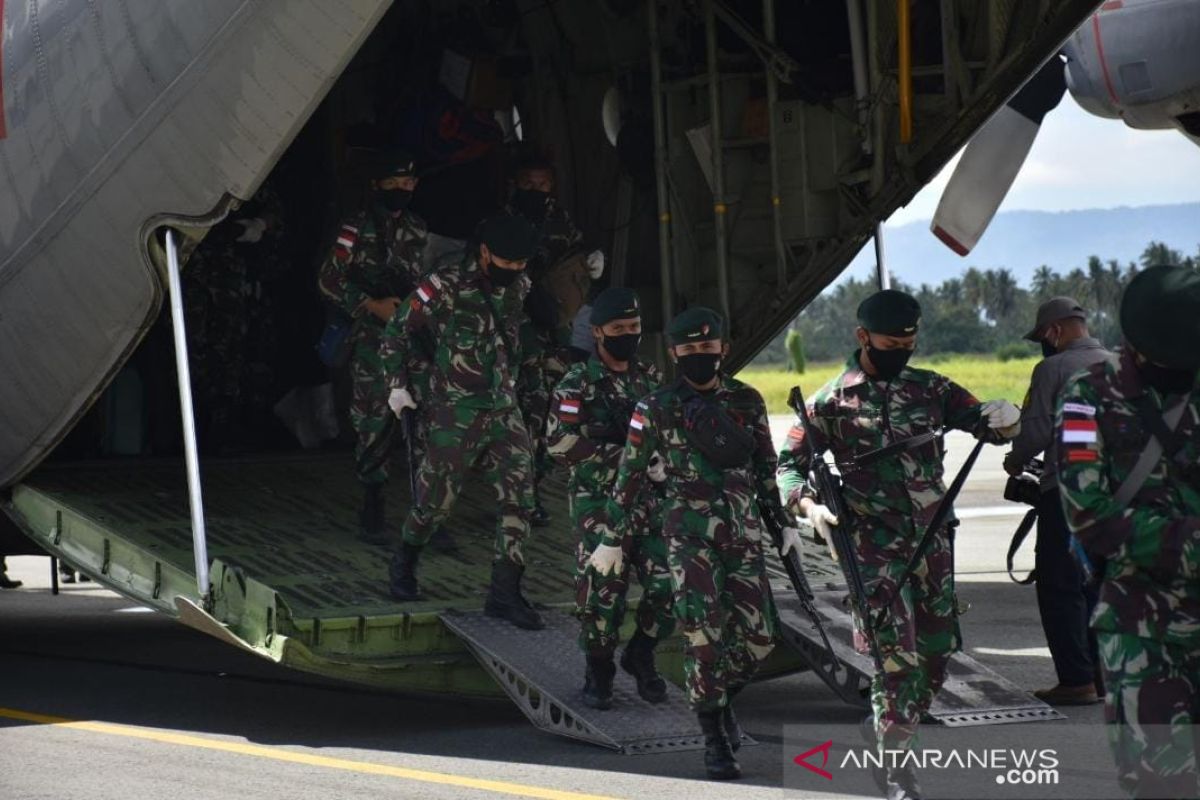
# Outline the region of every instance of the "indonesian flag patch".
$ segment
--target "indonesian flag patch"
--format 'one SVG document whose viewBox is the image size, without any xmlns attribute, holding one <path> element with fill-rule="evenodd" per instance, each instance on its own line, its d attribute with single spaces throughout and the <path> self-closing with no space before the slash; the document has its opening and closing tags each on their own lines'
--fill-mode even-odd
<svg viewBox="0 0 1200 800">
<path fill-rule="evenodd" d="M 1097 440 L 1097 424 L 1094 420 L 1084 420 L 1066 419 L 1063 423 L 1062 440 L 1063 444 L 1095 444 Z"/>
<path fill-rule="evenodd" d="M 565 423 L 578 423 L 581 408 L 579 399 L 575 397 L 564 397 L 560 402 L 558 409 L 561 421 Z"/>
<path fill-rule="evenodd" d="M 640 404 L 638 408 L 631 417 L 628 436 L 629 440 L 636 444 L 641 444 L 644 429 L 648 422 L 647 418 L 643 415 Z"/>
<path fill-rule="evenodd" d="M 417 296 L 423 304 L 429 304 L 437 294 L 437 285 L 436 280 L 431 280 L 419 285 L 416 291 Z"/>
<path fill-rule="evenodd" d="M 1099 460 L 1098 443 L 1098 425 L 1095 419 L 1095 407 L 1087 404 L 1067 402 L 1063 406 L 1064 418 L 1062 424 L 1061 442 L 1064 448 L 1064 456 L 1067 463 L 1091 463 Z"/>
<path fill-rule="evenodd" d="M 341 260 L 346 260 L 350 258 L 352 254 L 357 241 L 359 231 L 358 228 L 350 225 L 343 225 L 337 237 L 335 244 L 335 256 Z"/>
</svg>

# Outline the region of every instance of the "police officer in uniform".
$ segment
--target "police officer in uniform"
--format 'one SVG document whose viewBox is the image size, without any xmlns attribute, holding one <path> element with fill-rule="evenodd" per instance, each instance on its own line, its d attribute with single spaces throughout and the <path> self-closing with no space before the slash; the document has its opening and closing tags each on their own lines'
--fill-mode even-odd
<svg viewBox="0 0 1200 800">
<path fill-rule="evenodd" d="M 720 372 L 721 362 L 728 352 L 721 317 L 708 308 L 693 307 L 676 316 L 668 326 L 669 352 L 682 377 L 640 400 L 630 421 L 624 453 L 599 532 L 600 540 L 589 561 L 600 575 L 621 570 L 624 553 L 622 544 L 633 523 L 630 515 L 652 478 L 653 465 L 661 458 L 664 481 L 663 535 L 667 540 L 676 616 L 685 641 L 684 667 L 687 696 L 705 735 L 707 776 L 719 780 L 737 778 L 742 773 L 733 752 L 740 746 L 740 733 L 731 704 L 774 646 L 775 613 L 763 561 L 767 537 L 759 506 L 784 519 L 775 480 L 776 464 L 764 400 L 755 389 Z M 799 532 L 788 527 L 784 538 L 795 544 Z"/>
<path fill-rule="evenodd" d="M 790 510 L 808 519 L 828 542 L 833 525 L 850 525 L 872 615 L 876 620 L 886 603 L 882 624 L 863 633 L 872 636 L 885 668 L 872 679 L 873 729 L 881 751 L 911 749 L 921 715 L 927 710 L 945 678 L 948 661 L 960 645 L 952 577 L 952 548 L 949 529 L 940 530 L 912 575 L 905 577 L 906 567 L 946 491 L 943 481 L 943 440 L 939 438 L 858 469 L 855 457 L 907 438 L 942 429 L 961 429 L 989 442 L 1001 443 L 1019 432 L 1020 409 L 1005 400 L 981 404 L 972 394 L 938 373 L 906 366 L 916 346 L 921 307 L 912 296 L 897 290 L 883 290 L 862 301 L 858 309 L 857 349 L 840 374 L 817 392 L 810 402 L 811 431 L 798 424 L 791 429 L 779 460 L 780 485 Z M 831 450 L 842 472 L 844 504 L 853 519 L 836 519 L 808 480 L 810 459 L 804 436 L 811 435 L 816 453 Z M 889 800 L 920 796 L 913 771 L 900 767 L 886 773 Z"/>
<path fill-rule="evenodd" d="M 1196 725 L 1200 720 L 1200 325 L 1200 272 L 1186 267 L 1155 266 L 1138 273 L 1125 290 L 1119 314 L 1124 343 L 1116 358 L 1096 363 L 1069 381 L 1058 406 L 1058 466 L 1063 505 L 1069 526 L 1089 554 L 1107 561 L 1092 625 L 1096 631 L 1106 687 L 1106 718 L 1121 785 L 1134 797 L 1195 797 L 1199 794 Z"/>
<path fill-rule="evenodd" d="M 499 509 L 491 584 L 484 612 L 530 630 L 543 627 L 540 617 L 520 592 L 524 565 L 521 544 L 527 535 L 533 506 L 531 442 L 518 408 L 515 385 L 520 353 L 515 344 L 529 282 L 523 271 L 535 244 L 535 231 L 522 216 L 498 215 L 482 222 L 478 242 L 457 268 L 428 274 L 387 324 L 380 351 L 390 392 L 388 402 L 396 415 L 418 409 L 408 365 L 415 334 L 425 330 L 433 337 L 433 355 L 426 398 L 427 452 L 417 477 L 417 495 L 405 521 L 402 538 L 390 565 L 390 591 L 395 600 L 423 600 L 415 572 L 421 551 L 450 514 L 468 470 L 478 465 L 495 492 Z"/>
<path fill-rule="evenodd" d="M 666 699 L 666 684 L 655 668 L 654 647 L 674 630 L 671 577 L 667 561 L 667 546 L 661 534 L 661 494 L 656 483 L 647 484 L 630 513 L 632 520 L 622 546 L 625 569 L 601 575 L 587 563 L 600 538 L 596 522 L 602 516 L 616 476 L 635 404 L 662 384 L 657 368 L 636 358 L 642 327 L 638 297 L 631 288 L 609 288 L 600 293 L 592 306 L 591 329 L 597 352 L 589 361 L 571 365 L 552 396 L 548 440 L 550 454 L 570 470 L 568 492 L 572 525 L 578 534 L 576 585 L 576 609 L 581 621 L 580 646 L 587 659 L 583 698 L 589 706 L 605 709 L 611 706 L 615 651 L 625 610 L 625 597 L 632 576 L 636 578 L 644 591 L 637 609 L 637 628 L 621 659 L 621 667 L 635 677 L 640 697 L 655 704 Z M 651 480 L 665 478 L 660 465 L 650 467 Z"/>
<path fill-rule="evenodd" d="M 415 162 L 411 154 L 398 150 L 372 153 L 369 207 L 344 220 L 318 276 L 319 289 L 335 308 L 354 319 L 351 371 L 353 390 L 350 412 L 357 439 L 355 455 L 357 477 L 365 490 L 360 520 L 360 538 L 375 545 L 391 542 L 385 531 L 385 489 L 398 426 L 388 407 L 389 390 L 384 378 L 380 344 L 384 326 L 421 277 L 428 232 L 424 220 L 407 210 L 418 183 Z"/>
</svg>

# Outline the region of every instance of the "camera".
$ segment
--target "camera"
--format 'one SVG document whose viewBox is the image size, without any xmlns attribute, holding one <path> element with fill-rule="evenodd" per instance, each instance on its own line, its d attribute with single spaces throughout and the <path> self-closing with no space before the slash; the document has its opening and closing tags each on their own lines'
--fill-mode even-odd
<svg viewBox="0 0 1200 800">
<path fill-rule="evenodd" d="M 1044 463 L 1040 460 L 1034 459 L 1024 466 L 1023 471 L 1020 475 L 1008 477 L 1003 494 L 1004 499 L 1009 501 L 1037 507 L 1040 497 L 1040 479 L 1044 471 Z"/>
</svg>

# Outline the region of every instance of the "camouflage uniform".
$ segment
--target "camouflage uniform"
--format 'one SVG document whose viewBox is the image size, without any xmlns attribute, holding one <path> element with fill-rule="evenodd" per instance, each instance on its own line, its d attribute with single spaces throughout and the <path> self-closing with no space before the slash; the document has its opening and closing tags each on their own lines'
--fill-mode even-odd
<svg viewBox="0 0 1200 800">
<path fill-rule="evenodd" d="M 619 546 L 632 524 L 628 510 L 635 508 L 649 480 L 646 470 L 652 454 L 659 452 L 665 463 L 663 533 L 668 545 L 676 617 L 685 637 L 684 672 L 689 704 L 697 712 L 713 712 L 727 705 L 729 694 L 748 682 L 774 645 L 775 613 L 764 563 L 764 529 L 758 505 L 761 500 L 781 514 L 775 480 L 776 464 L 764 402 L 756 389 L 723 375 L 715 389 L 704 397 L 717 403 L 753 431 L 756 448 L 748 465 L 723 471 L 710 463 L 689 440 L 684 427 L 684 401 L 690 391 L 682 380 L 646 396 L 636 406 L 614 488 L 598 531 L 604 545 Z"/>
<path fill-rule="evenodd" d="M 406 211 L 397 218 L 382 210 L 358 213 L 342 225 L 335 244 L 320 270 L 319 289 L 338 309 L 354 318 L 353 355 L 350 367 L 353 385 L 351 420 L 357 434 L 356 459 L 358 479 L 365 484 L 383 484 L 388 478 L 390 454 L 397 425 L 387 403 L 389 391 L 385 381 L 380 347 L 385 323 L 366 310 L 363 304 L 368 298 L 407 297 L 421 276 L 428 229 L 420 217 Z M 415 349 L 409 353 L 407 366 L 412 375 L 412 390 L 415 397 L 420 397 L 425 383 L 419 354 Z"/>
<path fill-rule="evenodd" d="M 893 381 L 873 380 L 861 369 L 857 350 L 838 377 L 826 384 L 810 401 L 813 444 L 816 452 L 831 451 L 842 472 L 844 503 L 851 517 L 838 522 L 850 527 L 865 585 L 876 613 L 881 602 L 895 593 L 882 626 L 873 631 L 885 671 L 872 677 L 872 702 L 879 746 L 903 750 L 911 745 L 919 721 L 945 680 L 948 660 L 961 646 L 954 591 L 951 529 L 940 530 L 903 591 L 896 593 L 896 585 L 946 491 L 943 481 L 943 439 L 860 469 L 852 467 L 854 457 L 890 443 L 943 427 L 965 430 L 986 441 L 1000 443 L 1005 437 L 988 428 L 978 400 L 966 390 L 933 371 L 905 367 Z M 808 482 L 809 462 L 803 426 L 794 424 L 779 458 L 780 487 L 790 509 L 798 514 L 801 497 L 825 502 Z"/>
<path fill-rule="evenodd" d="M 413 334 L 427 327 L 435 342 L 425 405 L 428 423 L 427 453 L 418 474 L 417 496 L 404 525 L 403 542 L 422 548 L 449 515 L 469 467 L 482 466 L 485 480 L 495 488 L 500 509 L 496 535 L 496 558 L 522 565 L 521 543 L 528 532 L 532 506 L 532 458 L 529 438 L 517 407 L 513 364 L 519 363 L 519 353 L 510 352 L 506 341 L 516 344 L 523 297 L 528 290 L 528 280 L 523 274 L 513 286 L 495 292 L 473 255 L 466 257 L 459 267 L 428 275 L 399 309 L 384 331 L 381 352 L 388 385 L 391 389 L 412 387 L 407 367 L 413 345 Z"/>
<path fill-rule="evenodd" d="M 518 385 L 518 402 L 534 448 L 536 486 L 549 471 L 552 463 L 548 452 L 546 431 L 551 393 L 570 363 L 563 330 L 547 330 L 540 328 L 526 315 L 519 330 L 523 354 Z M 528 272 L 534 284 L 539 284 L 544 273 L 582 243 L 583 236 L 566 211 L 554 202 L 538 227 L 540 232 L 536 250 L 528 265 Z M 509 204 L 505 212 L 515 214 L 521 213 Z"/>
<path fill-rule="evenodd" d="M 288 267 L 281 250 L 283 207 L 277 195 L 265 184 L 253 198 L 227 219 L 213 228 L 189 257 L 183 275 L 185 316 L 187 320 L 191 370 L 203 443 L 207 446 L 223 444 L 221 438 L 243 409 L 243 403 L 259 410 L 269 407 L 274 378 L 272 370 L 277 342 L 270 294 L 264 291 L 264 284 L 280 277 Z M 238 242 L 246 230 L 240 223 L 260 219 L 266 226 L 257 242 Z"/>
<path fill-rule="evenodd" d="M 631 571 L 635 572 L 644 592 L 637 611 L 638 628 L 653 640 L 669 636 L 675 627 L 671 608 L 672 590 L 666 543 L 661 534 L 662 493 L 649 483 L 630 512 L 632 517 L 622 544 L 625 568 L 619 573 L 603 575 L 590 568 L 587 561 L 601 540 L 600 528 L 603 512 L 616 477 L 632 410 L 639 399 L 660 387 L 661 379 L 655 366 L 631 360 L 628 372 L 613 372 L 597 357 L 587 362 L 572 365 L 554 391 L 549 424 L 548 442 L 550 454 L 570 469 L 568 492 L 572 525 L 579 534 L 576 575 L 576 612 L 582 622 L 579 644 L 588 655 L 611 654 L 617 646 Z"/>
<path fill-rule="evenodd" d="M 1175 432 L 1181 448 L 1172 459 L 1164 455 L 1126 508 L 1113 498 L 1147 446 L 1151 435 L 1143 420 L 1146 414 L 1162 417 L 1163 396 L 1145 384 L 1127 348 L 1111 360 L 1102 361 L 1075 375 L 1062 394 L 1057 421 L 1059 482 L 1068 523 L 1088 553 L 1108 560 L 1092 625 L 1097 632 L 1107 688 L 1106 709 L 1110 741 L 1123 787 L 1139 796 L 1192 797 L 1198 793 L 1195 726 L 1200 720 L 1200 533 L 1200 391 L 1194 390 Z"/>
</svg>

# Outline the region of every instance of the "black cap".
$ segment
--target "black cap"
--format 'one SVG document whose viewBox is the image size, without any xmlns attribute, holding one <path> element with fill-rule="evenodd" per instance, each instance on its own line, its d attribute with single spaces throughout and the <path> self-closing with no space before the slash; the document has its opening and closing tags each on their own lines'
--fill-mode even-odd
<svg viewBox="0 0 1200 800">
<path fill-rule="evenodd" d="M 859 324 L 869 332 L 890 336 L 904 337 L 915 335 L 918 331 L 921 314 L 920 306 L 917 300 L 906 292 L 889 289 L 880 291 L 863 300 L 856 311 Z"/>
<path fill-rule="evenodd" d="M 1152 362 L 1174 369 L 1200 369 L 1200 287 L 1200 271 L 1191 268 L 1172 266 L 1153 266 L 1139 273 L 1125 289 L 1120 309 L 1120 322 L 1123 336 L 1135 350 Z"/>
<path fill-rule="evenodd" d="M 1085 309 L 1073 298 L 1065 296 L 1058 296 L 1050 299 L 1041 304 L 1038 309 L 1034 328 L 1023 337 L 1027 340 L 1037 342 L 1047 326 L 1064 319 L 1077 318 L 1086 321 L 1087 317 Z"/>
<path fill-rule="evenodd" d="M 527 219 L 520 215 L 498 214 L 484 220 L 479 229 L 479 239 L 495 256 L 508 261 L 516 261 L 527 260 L 532 257 L 538 241 L 538 232 Z"/>
<path fill-rule="evenodd" d="M 635 291 L 629 288 L 610 287 L 604 290 L 594 299 L 589 320 L 591 325 L 599 326 L 615 320 L 628 319 L 640 317 L 640 307 L 638 297 Z"/>
<path fill-rule="evenodd" d="M 372 177 L 377 180 L 391 178 L 418 177 L 416 160 L 410 151 L 399 148 L 381 148 L 372 153 L 368 158 L 369 170 Z"/>
<path fill-rule="evenodd" d="M 700 306 L 696 306 L 683 311 L 674 318 L 668 327 L 667 334 L 672 345 L 679 345 L 695 342 L 722 339 L 723 323 L 721 316 L 711 309 Z"/>
</svg>

